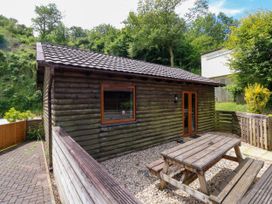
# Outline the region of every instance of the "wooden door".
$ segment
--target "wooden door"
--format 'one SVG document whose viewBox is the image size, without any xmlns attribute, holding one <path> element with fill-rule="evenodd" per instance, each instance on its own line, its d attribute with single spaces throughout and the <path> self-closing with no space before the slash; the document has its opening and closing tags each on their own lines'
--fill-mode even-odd
<svg viewBox="0 0 272 204">
<path fill-rule="evenodd" d="M 196 92 L 186 91 L 187 92 L 183 92 L 183 98 L 182 96 L 183 101 L 182 105 L 183 117 L 183 136 L 190 136 L 194 135 L 197 131 L 197 96 Z"/>
</svg>

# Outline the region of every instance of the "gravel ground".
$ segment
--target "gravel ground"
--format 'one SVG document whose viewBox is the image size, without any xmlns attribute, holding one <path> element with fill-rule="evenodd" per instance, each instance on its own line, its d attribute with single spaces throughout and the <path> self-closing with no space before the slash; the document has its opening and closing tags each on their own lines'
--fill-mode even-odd
<svg viewBox="0 0 272 204">
<path fill-rule="evenodd" d="M 55 204 L 62 204 L 60 198 L 57 187 L 53 172 L 51 172 L 53 171 L 49 172 L 52 186 L 53 193 L 55 200 Z"/>
<path fill-rule="evenodd" d="M 122 186 L 126 188 L 138 198 L 141 202 L 148 204 L 167 204 L 188 203 L 192 204 L 197 203 L 202 203 L 193 197 L 180 190 L 173 188 L 167 188 L 162 191 L 158 189 L 159 180 L 155 176 L 150 175 L 146 167 L 147 164 L 159 158 L 162 151 L 177 145 L 175 141 L 144 150 L 132 153 L 119 157 L 102 162 L 102 163 L 111 175 L 113 175 Z M 217 195 L 232 177 L 233 175 L 232 171 L 238 166 L 236 162 L 223 159 L 205 173 L 208 183 L 208 187 L 211 193 Z M 199 188 L 199 184 L 197 180 L 189 185 L 197 190 Z M 265 170 L 269 166 L 269 162 L 265 162 L 265 166 L 260 172 L 258 176 L 261 176 Z M 234 152 L 230 150 L 229 154 L 234 154 Z"/>
</svg>

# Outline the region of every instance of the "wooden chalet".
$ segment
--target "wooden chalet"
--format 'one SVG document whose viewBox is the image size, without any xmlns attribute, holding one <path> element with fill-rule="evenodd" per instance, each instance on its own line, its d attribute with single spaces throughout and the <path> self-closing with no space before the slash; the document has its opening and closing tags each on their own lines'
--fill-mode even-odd
<svg viewBox="0 0 272 204">
<path fill-rule="evenodd" d="M 196 75 L 184 70 L 121 57 L 111 56 L 68 47 L 41 43 L 37 43 L 38 82 L 43 86 L 43 116 L 48 154 L 52 156 L 52 127 L 59 126 L 65 130 L 80 146 L 96 159 L 103 160 L 126 153 L 169 141 L 177 140 L 202 132 L 214 130 L 215 103 L 214 88 L 221 85 L 213 80 Z"/>
<path fill-rule="evenodd" d="M 220 115 L 215 116 L 215 103 L 214 88 L 222 85 L 208 78 L 202 77 L 180 69 L 119 57 L 110 56 L 57 45 L 37 43 L 38 82 L 43 88 L 43 117 L 46 140 L 46 150 L 49 156 L 49 164 L 53 163 L 54 176 L 62 203 L 80 203 L 137 204 L 142 203 L 116 181 L 98 161 L 103 160 L 158 144 L 196 135 L 200 137 L 161 152 L 161 158 L 147 165 L 149 171 L 160 179 L 160 188 L 163 189 L 167 183 L 206 203 L 271 203 L 272 199 L 271 195 L 272 167 L 271 165 L 257 183 L 251 186 L 265 162 L 243 157 L 239 147 L 241 143 L 241 138 L 225 136 L 221 133 L 202 133 L 215 130 L 215 121 Z M 210 194 L 205 176 L 205 172 L 223 158 L 240 163 L 234 171 L 235 174 L 218 195 Z M 261 125 L 261 132 L 270 132 L 270 118 L 261 118 L 265 125 Z M 189 183 L 199 179 L 200 191 L 190 187 Z M 236 156 L 228 155 L 230 149 L 234 150 Z M 267 149 L 271 145 L 264 139 Z M 169 170 L 172 164 L 174 171 Z M 226 112 L 223 119 L 226 121 Z"/>
</svg>

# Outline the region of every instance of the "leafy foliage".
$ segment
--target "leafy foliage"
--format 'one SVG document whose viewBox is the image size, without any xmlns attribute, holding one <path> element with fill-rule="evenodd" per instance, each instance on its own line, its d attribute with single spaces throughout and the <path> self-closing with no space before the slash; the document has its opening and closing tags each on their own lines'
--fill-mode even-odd
<svg viewBox="0 0 272 204">
<path fill-rule="evenodd" d="M 57 8 L 56 4 L 51 3 L 46 6 L 43 5 L 35 7 L 36 18 L 33 18 L 32 20 L 34 27 L 34 28 L 39 34 L 41 40 L 47 40 L 51 37 L 47 36 L 52 33 L 55 29 L 62 29 L 59 27 L 61 24 L 62 16 L 60 11 Z"/>
<path fill-rule="evenodd" d="M 222 48 L 224 45 L 225 40 L 227 40 L 230 32 L 230 27 L 234 26 L 234 27 L 238 25 L 238 21 L 230 17 L 227 17 L 224 13 L 220 13 L 217 15 L 209 13 L 204 16 L 199 16 L 196 20 L 192 22 L 186 34 L 188 40 L 194 49 L 194 52 L 191 52 L 192 57 L 191 55 L 192 61 L 196 64 L 193 66 L 200 70 L 200 59 L 202 54 Z"/>
<path fill-rule="evenodd" d="M 185 16 L 187 22 L 192 22 L 194 20 L 207 15 L 209 13 L 208 10 L 209 6 L 208 8 L 208 1 L 206 0 L 197 0 L 196 2 L 195 0 L 194 6 L 191 8 L 189 8 L 189 12 L 186 13 Z"/>
<path fill-rule="evenodd" d="M 138 5 L 138 10 L 140 14 L 147 13 L 154 11 L 165 12 L 170 13 L 174 12 L 177 6 L 182 3 L 182 0 L 139 0 Z"/>
<path fill-rule="evenodd" d="M 16 122 L 18 120 L 25 120 L 30 119 L 34 117 L 34 114 L 29 111 L 22 112 L 18 111 L 13 107 L 8 110 L 10 111 L 8 111 L 4 114 L 4 118 L 8 120 L 10 122 Z"/>
<path fill-rule="evenodd" d="M 231 68 L 237 71 L 237 86 L 243 89 L 250 83 L 257 83 L 261 84 L 271 90 L 272 88 L 272 59 L 271 61 L 272 53 L 272 11 L 263 11 L 250 15 L 243 19 L 238 27 L 232 27 L 230 36 L 228 41 L 226 45 L 229 49 L 233 49 L 233 56 L 230 64 Z"/>
<path fill-rule="evenodd" d="M 120 31 L 112 26 L 108 24 L 102 24 L 98 26 L 93 28 L 88 34 L 89 44 L 89 49 L 98 52 L 102 52 L 106 54 L 111 54 L 111 46 L 112 42 L 116 39 Z"/>
<path fill-rule="evenodd" d="M 133 40 L 129 45 L 129 53 L 130 57 L 138 58 L 138 60 L 141 56 L 143 60 L 157 62 L 158 64 L 158 60 L 161 64 L 166 64 L 174 66 L 175 62 L 175 53 L 176 49 L 179 45 L 181 40 L 183 38 L 183 33 L 185 30 L 185 22 L 174 13 L 173 12 L 155 11 L 157 10 L 142 14 L 138 14 L 131 12 L 126 22 L 126 26 L 127 26 Z M 153 57 L 154 52 L 159 54 L 156 55 L 163 57 L 158 53 L 164 52 L 168 54 L 165 54 L 167 59 L 164 62 L 163 59 L 157 59 Z M 148 53 L 145 56 L 144 53 Z"/>
<path fill-rule="evenodd" d="M 238 79 L 238 74 L 236 73 L 229 76 L 230 80 L 231 78 L 232 83 L 226 86 L 226 90 L 230 92 L 232 95 L 235 102 L 238 96 L 239 97 L 240 97 L 242 92 L 245 90 L 240 86 L 239 86 L 237 82 L 238 81 L 237 77 Z"/>
<path fill-rule="evenodd" d="M 39 31 L 39 38 L 54 43 L 74 46 L 87 49 L 98 52 L 120 56 L 129 57 L 146 61 L 183 68 L 190 71 L 200 73 L 200 55 L 205 52 L 220 48 L 227 37 L 231 25 L 236 25 L 236 21 L 221 13 L 217 16 L 208 13 L 208 5 L 206 0 L 200 0 L 196 1 L 194 6 L 187 15 L 190 20 L 179 17 L 175 10 L 177 6 L 182 4 L 183 0 L 140 0 L 138 6 L 137 12 L 130 12 L 128 18 L 124 21 L 125 27 L 121 29 L 117 29 L 110 25 L 102 24 L 89 30 L 74 26 L 70 28 L 65 27 L 61 21 L 61 13 L 56 11 L 56 6 L 49 4 L 45 10 L 44 6 L 36 7 L 36 12 L 37 16 L 33 19 L 34 25 L 45 16 L 48 15 L 48 21 L 44 22 L 49 27 L 55 27 L 51 31 L 49 28 L 45 38 L 43 32 Z M 49 26 L 54 22 L 54 26 Z"/>
<path fill-rule="evenodd" d="M 39 125 L 39 126 L 32 128 L 28 131 L 27 138 L 29 140 L 40 140 L 44 139 L 44 129 L 42 124 Z"/>
<path fill-rule="evenodd" d="M 253 85 L 248 85 L 245 89 L 245 100 L 247 104 L 248 108 L 249 111 L 255 113 L 263 113 L 263 111 L 265 108 L 271 94 L 271 93 L 269 90 L 269 89 L 263 87 L 262 85 L 256 83 Z"/>
<path fill-rule="evenodd" d="M 0 116 L 11 107 L 15 107 L 17 109 L 22 111 L 27 110 L 32 110 L 37 111 L 41 110 L 41 92 L 36 89 L 36 76 L 34 47 L 35 39 L 32 33 L 32 29 L 28 28 L 23 25 L 17 24 L 17 21 L 13 19 L 9 19 L 2 16 L 0 16 L 0 34 L 2 33 L 4 37 L 4 42 L 0 51 L 0 100 Z"/>
<path fill-rule="evenodd" d="M 13 107 L 20 111 L 30 110 L 34 112 L 41 112 L 41 91 L 36 89 L 35 49 L 35 42 L 40 41 L 73 46 L 103 53 L 143 60 L 160 64 L 173 66 L 182 68 L 192 72 L 200 73 L 200 55 L 205 52 L 220 48 L 226 39 L 230 30 L 230 26 L 236 25 L 236 21 L 223 14 L 216 15 L 208 13 L 207 0 L 197 0 L 194 6 L 186 16 L 186 19 L 181 18 L 175 11 L 177 6 L 181 5 L 185 0 L 140 0 L 137 12 L 130 12 L 124 23 L 124 27 L 119 29 L 107 24 L 102 24 L 90 29 L 84 29 L 80 27 L 74 26 L 70 28 L 66 27 L 62 21 L 62 15 L 55 4 L 36 6 L 33 20 L 33 28 L 18 24 L 16 20 L 0 16 L 0 116 L 9 109 Z M 33 29 L 38 34 L 38 38 L 33 36 Z"/>
</svg>

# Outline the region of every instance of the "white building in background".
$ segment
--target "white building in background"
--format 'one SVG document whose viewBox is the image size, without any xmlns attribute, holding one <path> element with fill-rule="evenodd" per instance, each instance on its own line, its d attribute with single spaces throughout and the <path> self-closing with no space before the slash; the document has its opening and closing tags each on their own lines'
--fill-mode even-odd
<svg viewBox="0 0 272 204">
<path fill-rule="evenodd" d="M 228 64 L 229 60 L 231 57 L 231 52 L 233 51 L 229 50 L 222 49 L 216 51 L 205 54 L 201 56 L 201 68 L 202 66 L 201 72 L 202 76 L 210 78 L 216 78 L 216 77 L 229 75 L 234 73 L 230 68 Z"/>
<path fill-rule="evenodd" d="M 232 51 L 230 50 L 223 49 L 205 54 L 201 56 L 201 75 L 205 77 L 210 78 L 225 84 L 228 85 L 232 83 L 230 76 L 234 73 L 230 68 L 228 63 L 231 56 Z M 215 88 L 215 93 L 216 101 L 219 102 L 225 102 L 234 101 L 232 94 L 226 90 L 226 87 L 219 87 Z"/>
</svg>

